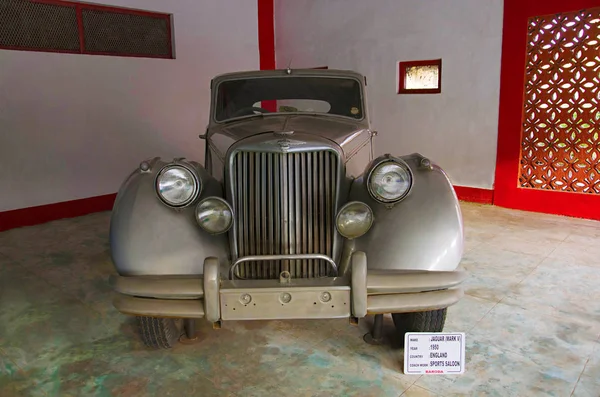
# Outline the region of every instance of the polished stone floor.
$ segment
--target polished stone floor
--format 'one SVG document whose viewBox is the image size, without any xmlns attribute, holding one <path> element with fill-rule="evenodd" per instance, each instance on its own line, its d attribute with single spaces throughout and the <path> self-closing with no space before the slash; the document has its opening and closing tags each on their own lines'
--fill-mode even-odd
<svg viewBox="0 0 600 397">
<path fill-rule="evenodd" d="M 462 266 L 470 272 L 465 299 L 449 310 L 446 330 L 467 333 L 467 372 L 460 376 L 404 376 L 402 352 L 394 343 L 377 347 L 364 344 L 362 338 L 368 327 L 368 319 L 355 328 L 343 320 L 311 322 L 287 321 L 226 323 L 220 331 L 201 325 L 203 342 L 196 345 L 179 345 L 170 351 L 150 351 L 137 340 L 133 321 L 113 310 L 106 279 L 113 271 L 108 257 L 108 212 L 0 233 L 0 396 L 402 396 L 600 396 L 600 223 L 463 203 L 467 245 Z M 390 318 L 386 318 L 386 332 L 394 330 Z"/>
</svg>

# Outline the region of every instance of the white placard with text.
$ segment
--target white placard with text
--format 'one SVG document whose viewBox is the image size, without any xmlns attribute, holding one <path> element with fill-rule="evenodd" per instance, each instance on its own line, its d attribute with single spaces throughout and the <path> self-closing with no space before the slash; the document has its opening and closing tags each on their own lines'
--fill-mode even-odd
<svg viewBox="0 0 600 397">
<path fill-rule="evenodd" d="M 405 333 L 404 364 L 404 374 L 460 374 L 464 373 L 465 367 L 465 333 L 445 333 Z"/>
</svg>

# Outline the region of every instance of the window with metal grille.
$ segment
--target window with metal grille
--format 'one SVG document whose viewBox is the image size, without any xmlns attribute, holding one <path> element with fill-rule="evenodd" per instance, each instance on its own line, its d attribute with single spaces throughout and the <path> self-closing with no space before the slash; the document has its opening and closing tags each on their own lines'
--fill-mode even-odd
<svg viewBox="0 0 600 397">
<path fill-rule="evenodd" d="M 127 56 L 157 58 L 174 58 L 172 35 L 172 19 L 170 14 L 159 13 L 100 5 L 57 0 L 0 0 L 0 49 L 74 53 L 97 55 Z"/>
</svg>

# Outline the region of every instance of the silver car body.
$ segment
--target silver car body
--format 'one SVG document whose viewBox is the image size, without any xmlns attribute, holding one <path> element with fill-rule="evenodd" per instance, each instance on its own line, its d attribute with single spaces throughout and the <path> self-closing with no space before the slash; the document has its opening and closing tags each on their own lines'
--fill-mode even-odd
<svg viewBox="0 0 600 397">
<path fill-rule="evenodd" d="M 362 317 L 369 313 L 389 313 L 428 310 L 446 307 L 460 300 L 465 273 L 457 270 L 463 252 L 463 226 L 459 204 L 450 181 L 441 168 L 419 153 L 393 153 L 373 158 L 373 143 L 376 133 L 371 129 L 367 112 L 364 77 L 351 71 L 310 69 L 245 72 L 218 76 L 211 82 L 212 94 L 211 116 L 207 130 L 201 137 L 206 140 L 205 165 L 183 159 L 165 160 L 158 158 L 146 160 L 127 179 L 119 190 L 111 220 L 110 239 L 113 261 L 119 276 L 111 277 L 111 284 L 117 293 L 115 306 L 125 314 L 178 317 L 205 317 L 212 322 L 235 319 Z M 217 88 L 223 82 L 246 79 L 312 77 L 355 79 L 361 88 L 362 118 L 302 112 L 276 113 L 216 121 Z M 373 167 L 387 158 L 399 158 L 410 167 L 414 183 L 407 197 L 392 205 L 379 203 L 369 193 L 365 182 Z M 170 208 L 158 199 L 155 184 L 157 174 L 163 167 L 179 162 L 193 169 L 203 187 L 195 204 L 179 209 Z M 196 202 L 214 196 L 226 199 L 234 210 L 234 225 L 226 234 L 210 235 L 198 226 L 194 214 Z M 353 240 L 344 239 L 336 230 L 335 217 L 340 208 L 351 200 L 366 203 L 373 211 L 374 221 L 370 230 L 363 236 Z M 306 203 L 319 207 L 321 211 L 305 207 Z M 277 241 L 278 249 L 273 249 L 271 241 Z"/>
</svg>

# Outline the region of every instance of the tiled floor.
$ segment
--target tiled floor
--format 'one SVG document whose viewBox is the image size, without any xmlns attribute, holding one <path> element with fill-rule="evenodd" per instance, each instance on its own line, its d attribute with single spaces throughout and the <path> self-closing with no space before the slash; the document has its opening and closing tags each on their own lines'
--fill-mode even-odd
<svg viewBox="0 0 600 397">
<path fill-rule="evenodd" d="M 170 351 L 149 351 L 138 341 L 132 320 L 116 312 L 111 305 L 106 279 L 113 270 L 108 258 L 108 213 L 103 213 L 0 233 L 0 396 L 256 396 L 490 396 L 600 396 L 600 223 L 463 203 L 467 247 L 462 265 L 470 272 L 465 299 L 449 310 L 446 330 L 467 332 L 467 370 L 463 376 L 409 376 L 402 374 L 402 350 L 390 345 L 376 347 L 364 344 L 361 337 L 368 329 L 368 320 L 353 328 L 344 320 L 309 322 L 251 322 L 225 323 L 222 330 L 213 330 L 202 323 L 203 343 L 189 346 L 179 345 Z M 386 332 L 393 332 L 392 319 L 386 318 Z"/>
</svg>

